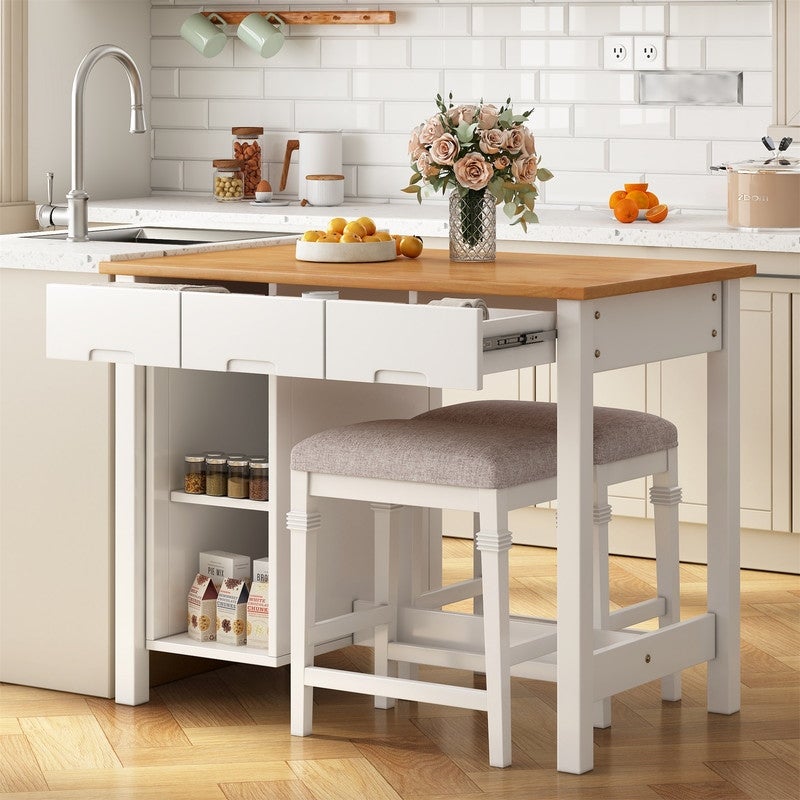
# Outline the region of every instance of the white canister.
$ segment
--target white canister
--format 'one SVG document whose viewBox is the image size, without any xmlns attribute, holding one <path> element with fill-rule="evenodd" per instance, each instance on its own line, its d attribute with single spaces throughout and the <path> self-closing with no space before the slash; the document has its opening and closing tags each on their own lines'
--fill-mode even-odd
<svg viewBox="0 0 800 800">
<path fill-rule="evenodd" d="M 305 176 L 306 182 L 306 199 L 311 204 L 317 206 L 336 206 L 342 204 L 344 196 L 344 176 L 340 174 L 309 174 Z"/>
</svg>

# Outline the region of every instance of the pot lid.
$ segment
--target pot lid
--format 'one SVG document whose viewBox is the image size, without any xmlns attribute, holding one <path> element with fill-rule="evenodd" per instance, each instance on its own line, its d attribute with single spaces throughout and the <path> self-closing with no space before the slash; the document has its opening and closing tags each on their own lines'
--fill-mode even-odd
<svg viewBox="0 0 800 800">
<path fill-rule="evenodd" d="M 767 159 L 753 159 L 739 162 L 727 163 L 723 165 L 723 168 L 728 171 L 740 173 L 800 173 L 800 158 L 790 157 L 772 157 Z"/>
</svg>

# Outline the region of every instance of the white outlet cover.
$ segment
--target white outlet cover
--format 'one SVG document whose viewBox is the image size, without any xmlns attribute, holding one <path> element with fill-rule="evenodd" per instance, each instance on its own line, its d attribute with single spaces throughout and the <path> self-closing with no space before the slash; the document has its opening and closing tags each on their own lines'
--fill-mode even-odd
<svg viewBox="0 0 800 800">
<path fill-rule="evenodd" d="M 633 47 L 634 45 L 633 36 L 619 35 L 607 35 L 603 37 L 603 65 L 606 70 L 633 70 L 634 66 L 633 59 Z"/>
<path fill-rule="evenodd" d="M 638 71 L 666 70 L 666 37 L 662 35 L 655 35 L 643 34 L 634 37 L 633 52 L 633 68 Z"/>
</svg>

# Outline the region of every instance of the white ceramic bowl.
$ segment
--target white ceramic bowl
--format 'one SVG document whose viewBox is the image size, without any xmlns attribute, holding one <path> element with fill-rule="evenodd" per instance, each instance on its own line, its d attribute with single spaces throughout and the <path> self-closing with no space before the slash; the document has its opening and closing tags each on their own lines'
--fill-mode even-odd
<svg viewBox="0 0 800 800">
<path fill-rule="evenodd" d="M 395 240 L 388 241 L 353 243 L 308 242 L 299 239 L 296 244 L 296 259 L 306 261 L 337 263 L 377 262 L 394 260 L 396 257 Z"/>
<path fill-rule="evenodd" d="M 273 191 L 264 192 L 256 191 L 255 194 L 255 200 L 258 202 L 267 202 L 271 200 L 273 196 Z"/>
</svg>

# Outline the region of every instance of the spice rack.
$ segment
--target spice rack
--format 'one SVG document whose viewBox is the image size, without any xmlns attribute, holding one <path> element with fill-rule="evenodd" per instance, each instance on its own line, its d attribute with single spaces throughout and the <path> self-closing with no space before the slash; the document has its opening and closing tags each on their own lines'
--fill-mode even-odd
<svg viewBox="0 0 800 800">
<path fill-rule="evenodd" d="M 194 494 L 188 493 L 183 490 L 172 490 L 170 493 L 170 498 L 172 502 L 240 509 L 267 512 L 271 510 L 271 506 L 270 501 L 258 501 L 225 497 L 221 497 L 202 494 Z"/>
</svg>

